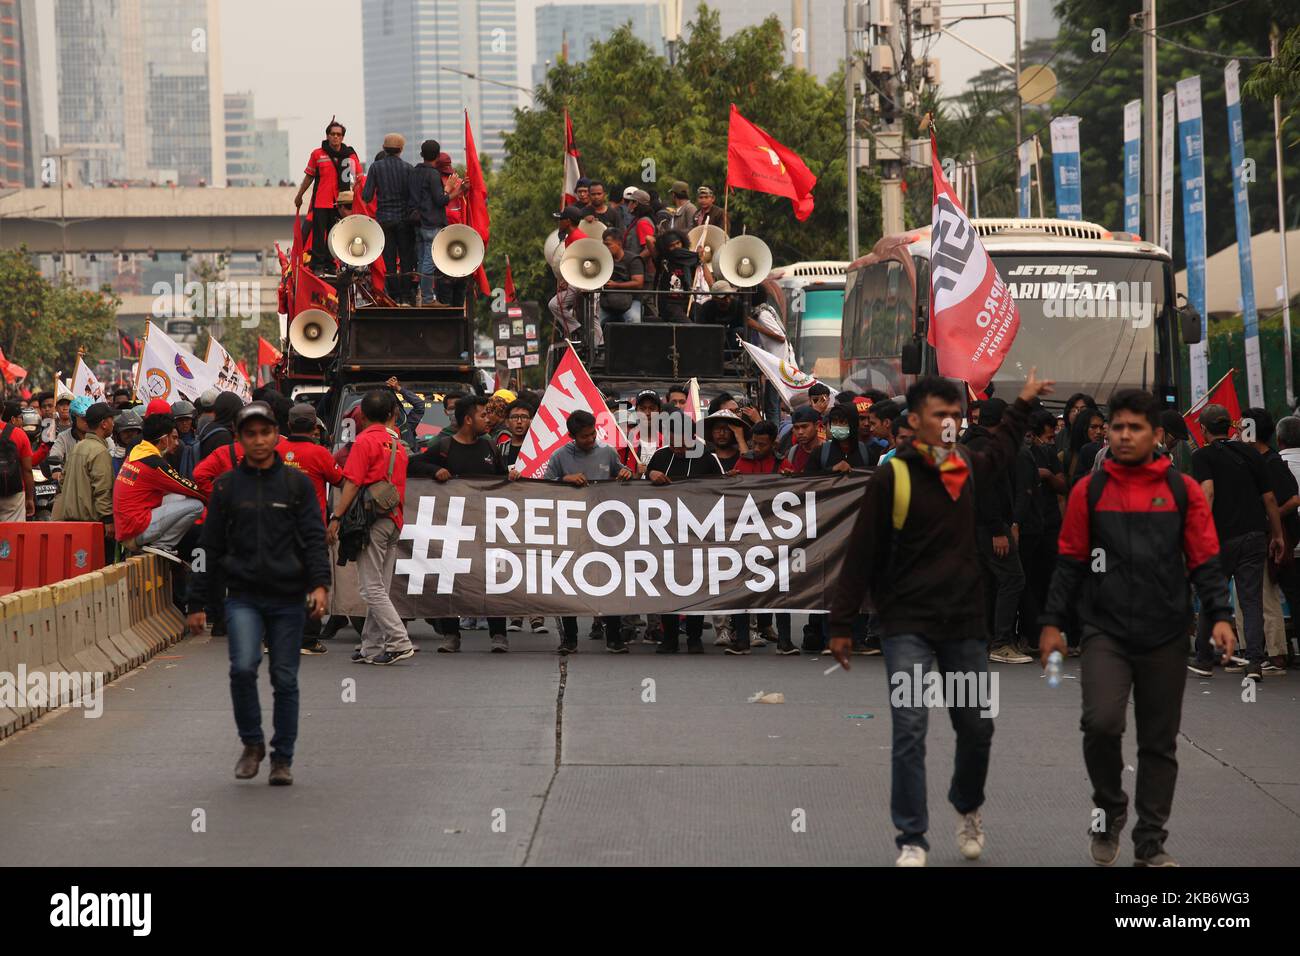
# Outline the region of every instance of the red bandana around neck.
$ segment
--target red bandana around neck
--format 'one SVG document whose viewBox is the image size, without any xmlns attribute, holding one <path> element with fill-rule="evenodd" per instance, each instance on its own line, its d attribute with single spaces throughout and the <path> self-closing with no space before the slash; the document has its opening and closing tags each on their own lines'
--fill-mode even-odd
<svg viewBox="0 0 1300 956">
<path fill-rule="evenodd" d="M 959 498 L 968 476 L 969 469 L 964 458 L 953 449 L 949 449 L 942 462 L 938 462 L 935 448 L 914 439 L 912 444 L 927 464 L 937 468 L 945 488 L 954 502 Z"/>
</svg>

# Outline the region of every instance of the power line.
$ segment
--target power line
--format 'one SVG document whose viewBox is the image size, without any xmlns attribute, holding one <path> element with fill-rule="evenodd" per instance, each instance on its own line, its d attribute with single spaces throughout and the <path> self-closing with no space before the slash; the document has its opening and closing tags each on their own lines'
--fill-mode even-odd
<svg viewBox="0 0 1300 956">
<path fill-rule="evenodd" d="M 1193 15 L 1179 20 L 1171 21 L 1160 24 L 1163 28 L 1177 25 L 1208 17 L 1214 14 L 1234 7 L 1246 2 L 1248 0 L 1231 0 L 1233 1 L 1221 6 L 1202 13 Z"/>
<path fill-rule="evenodd" d="M 1152 34 L 1160 42 L 1169 44 L 1182 50 L 1200 55 L 1204 55 L 1227 60 L 1242 60 L 1265 61 L 1271 60 L 1272 56 L 1265 56 L 1245 54 L 1224 54 L 1213 51 L 1195 48 L 1153 32 Z"/>
</svg>

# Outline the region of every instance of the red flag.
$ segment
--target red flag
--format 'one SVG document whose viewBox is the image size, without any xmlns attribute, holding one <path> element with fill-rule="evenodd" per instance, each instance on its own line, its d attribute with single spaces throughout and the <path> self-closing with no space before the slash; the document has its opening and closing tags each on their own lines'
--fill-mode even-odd
<svg viewBox="0 0 1300 956">
<path fill-rule="evenodd" d="M 290 267 L 290 260 L 283 252 L 278 242 L 274 243 L 281 270 L 282 276 L 287 273 Z"/>
<path fill-rule="evenodd" d="M 578 179 L 582 177 L 580 158 L 580 153 L 575 144 L 571 119 L 566 108 L 564 112 L 565 128 L 565 147 L 564 170 L 561 207 L 577 203 L 576 191 Z"/>
<path fill-rule="evenodd" d="M 465 181 L 468 188 L 468 194 L 464 200 L 466 223 L 478 232 L 486 248 L 490 235 L 490 218 L 488 210 L 486 185 L 467 110 L 465 115 L 466 169 Z M 487 297 L 491 294 L 491 288 L 484 269 L 481 264 L 474 275 L 480 292 Z"/>
<path fill-rule="evenodd" d="M 1201 428 L 1197 419 L 1204 407 L 1209 404 L 1221 405 L 1227 409 L 1230 421 L 1229 437 L 1236 436 L 1242 415 L 1240 405 L 1233 378 L 1236 369 L 1230 369 L 1208 393 L 1195 403 L 1183 416 L 1190 435 L 1202 447 L 1210 441 Z"/>
<path fill-rule="evenodd" d="M 295 295 L 294 308 L 291 318 L 308 308 L 320 308 L 336 316 L 338 311 L 337 291 L 304 266 L 296 269 Z"/>
<path fill-rule="evenodd" d="M 812 191 L 817 180 L 798 155 L 741 115 L 732 103 L 728 139 L 727 185 L 791 198 L 796 219 L 801 222 L 810 216 L 814 207 Z"/>
<path fill-rule="evenodd" d="M 517 301 L 517 297 L 515 287 L 513 282 L 510 263 L 508 255 L 506 257 L 506 271 L 504 291 L 505 291 L 505 301 L 509 303 Z"/>
<path fill-rule="evenodd" d="M 236 364 L 237 368 L 243 376 L 245 381 L 251 381 L 247 368 L 246 363 L 244 359 L 239 359 Z"/>
<path fill-rule="evenodd" d="M 376 213 L 378 195 L 367 204 L 362 198 L 365 182 L 365 173 L 358 173 L 353 188 L 354 197 L 352 206 L 354 215 L 364 215 L 373 219 Z M 371 279 L 371 288 L 377 292 L 383 293 L 385 287 L 386 265 L 381 255 L 370 267 Z"/>
<path fill-rule="evenodd" d="M 966 381 L 975 392 L 984 392 L 1002 363 L 1018 331 L 1020 321 L 1017 306 L 943 174 L 936 141 L 932 129 L 933 200 L 931 238 L 931 319 L 928 338 L 936 350 L 940 375 Z"/>
<path fill-rule="evenodd" d="M 6 382 L 13 383 L 26 378 L 28 374 L 27 370 L 6 358 L 2 350 L 0 350 L 0 372 Z"/>
<path fill-rule="evenodd" d="M 278 364 L 282 358 L 281 352 L 264 338 L 259 336 L 258 351 L 258 366 L 272 366 Z"/>
<path fill-rule="evenodd" d="M 516 468 L 523 477 L 539 477 L 551 455 L 570 441 L 566 423 L 571 412 L 580 409 L 592 413 L 596 419 L 598 440 L 621 451 L 627 444 L 627 439 L 612 413 L 607 408 L 603 395 L 594 383 L 574 349 L 568 349 L 560 361 L 546 390 L 519 453 Z"/>
</svg>

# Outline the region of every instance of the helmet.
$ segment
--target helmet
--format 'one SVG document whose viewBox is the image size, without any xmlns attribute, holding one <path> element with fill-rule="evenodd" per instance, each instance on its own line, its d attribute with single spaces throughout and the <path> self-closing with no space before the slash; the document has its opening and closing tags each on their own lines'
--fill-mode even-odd
<svg viewBox="0 0 1300 956">
<path fill-rule="evenodd" d="M 32 408 L 27 408 L 22 410 L 22 426 L 25 431 L 33 431 L 41 427 L 41 417 L 38 411 Z"/>
<path fill-rule="evenodd" d="M 119 432 L 134 429 L 142 429 L 142 420 L 139 414 L 132 410 L 127 410 L 118 414 L 115 419 L 115 429 Z"/>
<path fill-rule="evenodd" d="M 187 401 L 181 400 L 171 404 L 171 413 L 174 418 L 192 418 L 195 413 L 195 406 Z"/>
<path fill-rule="evenodd" d="M 207 411 L 212 409 L 217 397 L 220 393 L 218 389 L 214 387 L 210 387 L 203 392 L 199 397 L 197 401 L 197 407 L 201 410 Z"/>
<path fill-rule="evenodd" d="M 75 416 L 84 417 L 85 413 L 94 401 L 88 396 L 83 396 L 74 397 L 70 403 L 69 410 L 70 414 Z"/>
</svg>

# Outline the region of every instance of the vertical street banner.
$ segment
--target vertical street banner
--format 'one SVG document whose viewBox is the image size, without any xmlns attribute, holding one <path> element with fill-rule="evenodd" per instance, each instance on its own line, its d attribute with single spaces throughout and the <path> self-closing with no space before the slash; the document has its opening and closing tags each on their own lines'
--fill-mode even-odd
<svg viewBox="0 0 1300 956">
<path fill-rule="evenodd" d="M 517 481 L 485 477 L 452 479 L 444 483 L 414 478 L 407 485 L 402 526 L 389 594 L 403 618 L 522 614 L 577 615 L 676 613 L 822 612 L 831 605 L 868 477 L 860 472 L 829 476 L 737 476 L 680 480 L 660 487 L 646 481 L 594 482 L 582 488 L 559 482 Z"/>
<path fill-rule="evenodd" d="M 1239 61 L 1231 60 L 1224 70 L 1230 144 L 1235 220 L 1241 289 L 1241 304 L 1244 333 L 1244 345 L 1248 397 L 1251 406 L 1262 408 L 1265 404 L 1256 303 L 1255 299 L 1251 242 L 1251 227 L 1247 185 L 1244 172 L 1246 163 L 1240 98 Z"/>
<path fill-rule="evenodd" d="M 1141 100 L 1132 100 L 1124 106 L 1123 121 L 1124 197 L 1124 215 L 1125 231 L 1134 235 L 1141 235 L 1140 218 L 1141 111 Z"/>
<path fill-rule="evenodd" d="M 1055 194 L 1058 218 L 1077 221 L 1082 219 L 1081 168 L 1080 154 L 1079 117 L 1061 116 L 1051 121 L 1050 129 L 1055 181 Z"/>
<path fill-rule="evenodd" d="M 1205 394 L 1208 386 L 1208 329 L 1206 307 L 1206 221 L 1201 83 L 1198 75 L 1178 81 L 1176 88 L 1185 251 L 1187 274 L 1187 298 L 1201 316 L 1202 341 L 1189 347 L 1191 371 L 1191 395 L 1195 399 Z"/>
<path fill-rule="evenodd" d="M 1169 91 L 1163 95 L 1162 110 L 1160 185 L 1159 231 L 1158 245 L 1172 254 L 1173 230 L 1173 211 L 1175 148 L 1175 91 Z"/>
<path fill-rule="evenodd" d="M 1018 188 L 1019 218 L 1025 219 L 1031 216 L 1031 172 L 1034 156 L 1034 142 L 1032 138 L 1020 143 L 1018 150 L 1019 171 Z"/>
<path fill-rule="evenodd" d="M 1020 317 L 1014 300 L 944 176 L 937 144 L 932 130 L 932 172 L 933 188 L 930 295 L 932 319 L 927 333 L 931 345 L 936 349 L 939 374 L 968 382 L 977 392 L 983 392 L 1001 365 L 1019 330 Z"/>
</svg>

